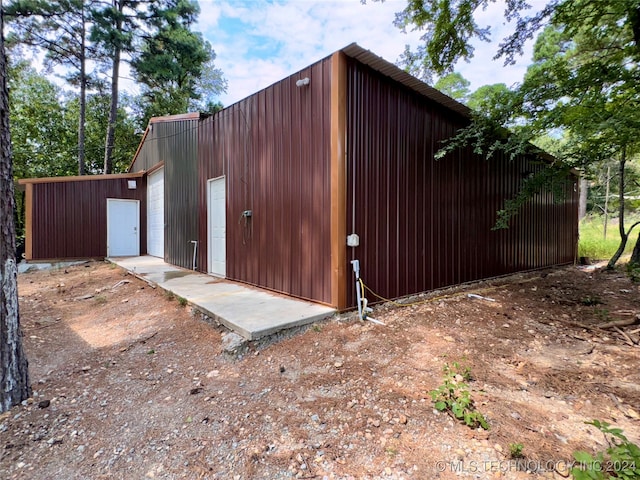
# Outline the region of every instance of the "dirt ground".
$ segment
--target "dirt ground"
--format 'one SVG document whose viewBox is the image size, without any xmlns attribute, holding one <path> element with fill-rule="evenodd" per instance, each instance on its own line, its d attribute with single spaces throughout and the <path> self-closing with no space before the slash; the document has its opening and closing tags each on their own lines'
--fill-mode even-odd
<svg viewBox="0 0 640 480">
<path fill-rule="evenodd" d="M 574 450 L 600 451 L 606 446 L 601 433 L 583 422 L 598 418 L 622 428 L 631 441 L 640 440 L 640 349 L 614 330 L 592 328 L 608 320 L 629 318 L 640 312 L 639 288 L 621 274 L 568 267 L 499 279 L 436 294 L 426 303 L 409 307 L 379 306 L 372 315 L 385 326 L 359 320 L 352 315 L 318 323 L 290 337 L 251 346 L 240 359 L 223 353 L 224 329 L 206 322 L 191 307 L 108 264 L 93 262 L 64 269 L 23 273 L 19 277 L 21 315 L 34 398 L 0 416 L 0 478 L 5 479 L 164 479 L 399 478 L 423 479 L 564 478 Z M 435 409 L 429 391 L 441 385 L 443 365 L 456 361 L 471 367 L 469 387 L 477 409 L 488 419 L 490 431 L 474 430 Z M 523 444 L 524 461 L 513 462 L 508 451 L 513 443 Z M 624 327 L 632 343 L 639 338 L 633 327 Z"/>
</svg>

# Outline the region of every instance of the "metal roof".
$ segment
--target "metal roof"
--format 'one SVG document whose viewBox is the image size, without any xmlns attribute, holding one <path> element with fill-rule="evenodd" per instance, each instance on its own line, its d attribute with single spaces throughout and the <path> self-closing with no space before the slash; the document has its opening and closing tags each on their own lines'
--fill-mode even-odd
<svg viewBox="0 0 640 480">
<path fill-rule="evenodd" d="M 468 107 L 430 86 L 391 63 L 354 43 L 340 50 L 346 55 L 357 60 L 362 63 L 383 74 L 443 106 L 458 113 L 463 116 L 469 118 L 471 115 L 471 111 Z"/>
</svg>

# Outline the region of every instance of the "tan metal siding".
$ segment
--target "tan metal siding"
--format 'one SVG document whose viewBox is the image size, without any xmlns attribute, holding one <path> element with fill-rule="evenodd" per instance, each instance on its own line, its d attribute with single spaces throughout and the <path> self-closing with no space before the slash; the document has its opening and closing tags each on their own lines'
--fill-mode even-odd
<svg viewBox="0 0 640 480">
<path fill-rule="evenodd" d="M 513 272 L 572 262 L 576 253 L 577 229 L 577 196 L 572 184 L 566 186 L 566 199 L 559 202 L 549 193 L 538 194 L 514 220 L 508 230 L 492 231 L 497 212 L 505 200 L 515 195 L 526 173 L 541 167 L 523 158 L 512 162 L 502 159 L 487 161 L 472 154 L 469 149 L 460 150 L 437 162 L 433 156 L 439 144 L 468 122 L 465 118 L 420 95 L 351 58 L 348 69 L 348 230 L 360 235 L 360 246 L 350 250 L 349 256 L 361 260 L 362 276 L 371 288 L 387 298 L 391 298 Z M 350 290 L 350 305 L 356 302 Z"/>
<path fill-rule="evenodd" d="M 200 176 L 199 194 L 201 211 L 206 212 L 206 180 L 225 175 L 227 180 L 227 277 L 300 297 L 327 303 L 331 302 L 330 254 L 330 109 L 331 61 L 325 59 L 292 76 L 277 83 L 203 121 L 200 129 L 199 148 Z M 204 271 L 207 267 L 207 217 L 204 213 L 200 218 L 200 243 L 199 268 Z M 296 81 L 305 77 L 311 78 L 309 86 L 297 87 Z M 241 215 L 244 210 L 252 210 L 253 216 L 247 222 Z"/>
<path fill-rule="evenodd" d="M 146 204 L 144 178 L 137 178 L 137 187 L 134 191 L 128 189 L 126 178 L 90 180 L 43 183 L 33 183 L 32 188 L 32 212 L 31 227 L 32 259 L 95 258 L 105 257 L 107 253 L 106 244 L 107 233 L 106 198 L 136 199 L 140 201 L 140 250 L 143 255 L 146 251 Z"/>
<path fill-rule="evenodd" d="M 152 122 L 131 168 L 131 172 L 147 171 L 163 162 L 165 169 L 164 207 L 165 216 L 164 249 L 166 262 L 186 268 L 193 268 L 193 245 L 190 240 L 198 240 L 198 162 L 197 158 L 199 121 L 195 119 L 186 119 L 181 117 L 172 122 L 170 119 Z"/>
<path fill-rule="evenodd" d="M 164 190 L 165 200 L 165 262 L 191 269 L 193 265 L 193 248 L 192 240 L 198 240 L 198 159 L 197 155 L 198 143 L 198 120 L 156 124 L 153 129 L 162 132 L 157 141 L 160 160 L 164 161 L 165 175 L 165 186 Z"/>
</svg>

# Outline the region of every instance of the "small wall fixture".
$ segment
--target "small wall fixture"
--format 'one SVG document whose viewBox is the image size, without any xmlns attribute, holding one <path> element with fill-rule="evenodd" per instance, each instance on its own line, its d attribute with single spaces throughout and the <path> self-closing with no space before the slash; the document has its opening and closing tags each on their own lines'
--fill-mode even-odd
<svg viewBox="0 0 640 480">
<path fill-rule="evenodd" d="M 305 77 L 296 81 L 296 85 L 297 87 L 301 87 L 309 85 L 310 81 L 309 77 Z"/>
<path fill-rule="evenodd" d="M 127 181 L 128 189 L 132 190 L 137 188 L 137 181 L 135 180 L 129 180 Z"/>
</svg>

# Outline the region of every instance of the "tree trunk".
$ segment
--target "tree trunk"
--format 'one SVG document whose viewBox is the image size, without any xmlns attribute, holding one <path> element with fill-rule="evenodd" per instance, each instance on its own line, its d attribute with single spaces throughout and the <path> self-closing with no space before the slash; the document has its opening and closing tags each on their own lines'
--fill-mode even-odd
<svg viewBox="0 0 640 480">
<path fill-rule="evenodd" d="M 115 131 L 117 119 L 118 97 L 118 81 L 120 57 L 120 49 L 117 49 L 114 56 L 112 72 L 112 78 L 111 101 L 108 124 L 105 144 L 104 173 L 108 174 L 112 173 L 113 167 L 113 152 L 115 140 Z"/>
<path fill-rule="evenodd" d="M 604 210 L 604 223 L 603 234 L 603 238 L 605 241 L 607 237 L 608 215 L 608 206 L 610 190 L 610 182 L 611 178 L 610 173 L 610 165 L 607 166 L 606 183 L 605 201 Z"/>
<path fill-rule="evenodd" d="M 115 48 L 112 68 L 111 91 L 111 97 L 109 117 L 105 142 L 104 173 L 109 175 L 113 170 L 113 152 L 115 141 L 115 130 L 117 121 L 119 78 L 119 70 L 121 54 L 121 50 L 120 45 L 116 45 Z M 123 25 L 121 14 L 124 8 L 124 1 L 114 2 L 115 7 L 117 8 L 120 15 L 117 16 L 116 25 L 117 32 L 121 32 Z"/>
<path fill-rule="evenodd" d="M 14 192 L 9 123 L 9 109 L 6 68 L 6 62 L 3 32 L 3 16 L 0 10 L 0 287 L 0 412 L 4 412 L 29 397 L 31 393 L 28 375 L 28 363 L 22 345 L 22 335 L 20 327 L 17 285 L 17 268 L 15 256 Z"/>
<path fill-rule="evenodd" d="M 582 220 L 586 215 L 587 206 L 588 186 L 589 185 L 587 179 L 582 176 L 580 180 L 579 200 L 578 221 Z"/>
<path fill-rule="evenodd" d="M 625 181 L 626 148 L 626 146 L 622 148 L 621 158 L 619 162 L 619 225 L 620 243 L 618 249 L 608 263 L 607 269 L 612 270 L 624 251 L 628 240 L 628 235 L 625 229 L 624 221 L 625 209 L 624 193 Z"/>
<path fill-rule="evenodd" d="M 640 234 L 639 232 L 638 238 L 635 245 L 630 259 L 629 264 L 636 267 L 640 267 Z"/>
<path fill-rule="evenodd" d="M 81 42 L 80 59 L 80 83 L 79 112 L 78 139 L 78 175 L 85 175 L 85 136 L 86 114 L 86 90 L 87 86 L 86 63 L 86 25 L 83 9 L 82 16 L 83 14 L 81 34 L 82 36 Z"/>
</svg>

